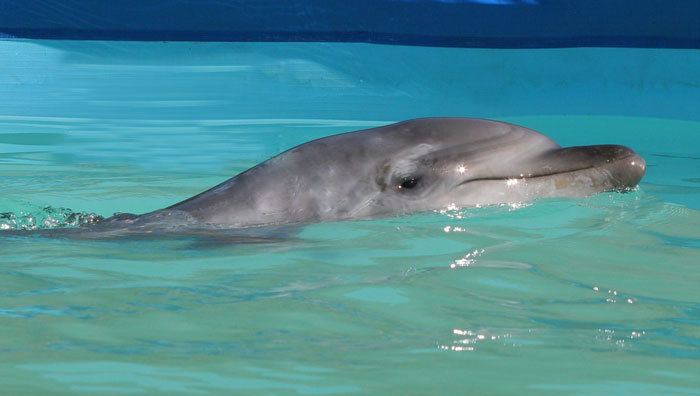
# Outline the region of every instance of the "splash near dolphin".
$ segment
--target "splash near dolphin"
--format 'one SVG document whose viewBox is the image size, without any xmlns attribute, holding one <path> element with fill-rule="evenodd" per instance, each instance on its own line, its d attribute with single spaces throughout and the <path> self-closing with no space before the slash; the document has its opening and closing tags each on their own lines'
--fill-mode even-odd
<svg viewBox="0 0 700 396">
<path fill-rule="evenodd" d="M 77 229 L 105 233 L 146 233 L 193 229 L 237 229 L 353 219 L 367 219 L 441 209 L 448 206 L 464 207 L 505 203 L 525 202 L 548 197 L 582 197 L 605 191 L 627 190 L 636 186 L 645 173 L 645 160 L 626 146 L 600 145 L 563 148 L 547 137 L 535 131 L 508 123 L 479 119 L 455 118 L 425 118 L 411 120 L 375 128 L 329 136 L 294 147 L 210 189 L 174 205 L 142 215 L 122 214 Z"/>
</svg>

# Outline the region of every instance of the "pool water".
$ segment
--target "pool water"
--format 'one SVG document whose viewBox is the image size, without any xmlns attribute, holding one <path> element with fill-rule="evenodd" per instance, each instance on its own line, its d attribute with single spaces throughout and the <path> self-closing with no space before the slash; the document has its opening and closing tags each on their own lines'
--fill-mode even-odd
<svg viewBox="0 0 700 396">
<path fill-rule="evenodd" d="M 647 159 L 647 174 L 638 189 L 627 194 L 607 193 L 588 198 L 441 211 L 394 218 L 307 225 L 285 239 L 267 243 L 210 246 L 193 239 L 98 241 L 0 236 L 0 383 L 7 394 L 283 394 L 700 395 L 700 113 L 700 55 L 697 51 L 638 49 L 488 50 L 317 43 L 140 43 L 33 41 L 0 41 L 0 228 L 52 227 L 75 224 L 75 215 L 150 211 L 189 197 L 292 146 L 319 137 L 420 116 L 479 116 L 513 122 L 541 131 L 563 145 L 617 143 L 632 147 Z"/>
</svg>

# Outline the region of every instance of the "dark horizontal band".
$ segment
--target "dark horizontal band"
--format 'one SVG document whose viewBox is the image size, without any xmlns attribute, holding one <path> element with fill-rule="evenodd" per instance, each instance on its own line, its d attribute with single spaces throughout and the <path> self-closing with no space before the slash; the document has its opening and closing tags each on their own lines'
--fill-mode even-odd
<svg viewBox="0 0 700 396">
<path fill-rule="evenodd" d="M 358 42 L 407 45 L 496 48 L 614 47 L 700 48 L 700 1 L 694 0 L 498 0 L 299 0 L 295 1 L 269 0 L 228 0 L 212 1 L 190 0 L 119 0 L 0 0 L 0 38 L 166 41 L 307 41 Z"/>
</svg>

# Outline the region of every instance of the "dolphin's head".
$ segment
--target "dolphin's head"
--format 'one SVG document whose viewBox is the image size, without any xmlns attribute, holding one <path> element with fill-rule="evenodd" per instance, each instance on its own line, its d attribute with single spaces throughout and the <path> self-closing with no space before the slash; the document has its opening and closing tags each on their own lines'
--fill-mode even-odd
<svg viewBox="0 0 700 396">
<path fill-rule="evenodd" d="M 468 206 L 525 202 L 544 197 L 582 197 L 605 191 L 626 191 L 636 186 L 645 172 L 645 161 L 631 149 L 617 145 L 600 145 L 563 148 L 542 134 L 516 125 L 486 120 L 462 119 L 421 119 L 406 123 L 407 131 L 391 139 L 400 149 L 389 151 L 378 163 L 375 180 L 380 193 L 375 201 L 379 207 L 374 210 L 400 208 L 409 211 L 443 208 L 447 206 Z"/>
<path fill-rule="evenodd" d="M 427 118 L 408 121 L 377 128 L 327 137 L 298 146 L 198 196 L 172 207 L 186 211 L 204 222 L 242 226 L 376 217 L 439 209 L 451 206 L 468 206 L 525 202 L 542 197 L 581 197 L 604 191 L 632 189 L 645 173 L 645 162 L 640 156 L 624 146 L 606 145 L 562 148 L 544 135 L 516 125 L 486 120 L 450 118 Z"/>
</svg>

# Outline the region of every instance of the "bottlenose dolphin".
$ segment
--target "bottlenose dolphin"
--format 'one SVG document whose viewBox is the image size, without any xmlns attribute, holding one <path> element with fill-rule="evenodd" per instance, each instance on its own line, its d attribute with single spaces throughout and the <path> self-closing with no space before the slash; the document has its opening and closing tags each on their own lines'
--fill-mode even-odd
<svg viewBox="0 0 700 396">
<path fill-rule="evenodd" d="M 422 118 L 375 128 L 329 136 L 294 147 L 206 191 L 163 209 L 141 215 L 120 214 L 86 227 L 95 231 L 116 230 L 155 232 L 187 228 L 206 228 L 235 229 L 351 219 L 364 219 L 434 210 L 451 206 L 464 207 L 505 203 L 525 202 L 544 197 L 581 197 L 604 191 L 627 190 L 635 187 L 645 173 L 645 161 L 631 149 L 617 145 L 600 145 L 563 148 L 544 135 L 520 126 L 492 120 L 459 118 Z"/>
</svg>

